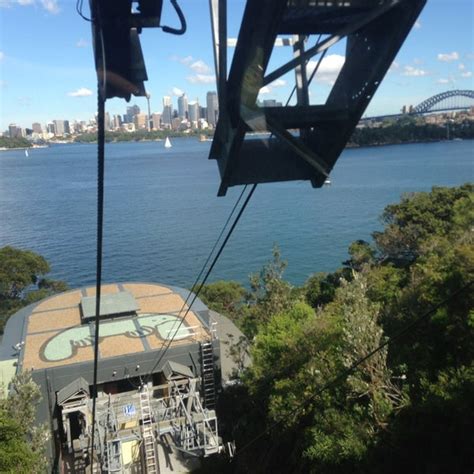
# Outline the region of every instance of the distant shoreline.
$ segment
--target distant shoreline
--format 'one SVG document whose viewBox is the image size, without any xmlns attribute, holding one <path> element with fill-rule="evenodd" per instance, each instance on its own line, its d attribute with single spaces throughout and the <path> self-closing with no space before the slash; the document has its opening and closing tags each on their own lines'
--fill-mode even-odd
<svg viewBox="0 0 474 474">
<path fill-rule="evenodd" d="M 358 149 L 379 147 L 399 145 L 419 144 L 442 143 L 450 141 L 469 140 L 474 140 L 471 138 L 459 139 L 458 137 L 450 140 L 445 139 L 419 140 L 392 142 L 368 144 L 363 145 L 353 144 L 350 143 L 346 145 L 345 149 Z M 73 141 L 75 142 L 63 142 L 59 143 L 53 142 L 47 145 L 34 146 L 28 147 L 14 147 L 12 148 L 0 147 L 0 152 L 7 151 L 18 151 L 45 148 L 56 145 L 74 145 L 93 144 L 97 144 L 98 141 L 90 142 Z M 162 139 L 145 139 L 143 140 L 132 141 L 124 140 L 114 140 L 106 143 L 133 143 L 162 142 Z M 177 138 L 195 138 L 193 137 L 174 137 Z M 209 143 L 212 139 L 208 139 L 204 140 Z M 198 139 L 198 141 L 204 141 Z"/>
<path fill-rule="evenodd" d="M 32 146 L 26 147 L 0 147 L 0 151 L 15 151 L 28 150 L 35 149 L 48 148 L 51 146 L 49 145 L 36 145 L 38 146 L 33 145 Z"/>
</svg>

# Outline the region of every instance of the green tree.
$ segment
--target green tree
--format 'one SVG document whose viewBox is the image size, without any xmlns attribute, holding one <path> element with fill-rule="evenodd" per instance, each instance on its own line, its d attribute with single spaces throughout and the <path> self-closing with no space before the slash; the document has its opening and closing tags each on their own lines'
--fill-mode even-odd
<svg viewBox="0 0 474 474">
<path fill-rule="evenodd" d="M 221 281 L 223 280 L 204 285 L 200 293 L 200 296 L 204 303 L 211 309 L 228 317 L 238 324 L 241 317 L 242 308 L 246 291 L 244 287 L 240 283 L 233 281 Z"/>
<path fill-rule="evenodd" d="M 265 422 L 267 426 L 278 423 L 277 436 L 264 440 L 273 444 L 272 451 L 288 450 L 288 457 L 285 469 L 303 472 L 344 472 L 348 465 L 362 467 L 365 457 L 376 441 L 376 435 L 387 427 L 391 414 L 407 403 L 406 394 L 393 381 L 387 361 L 387 351 L 381 351 L 335 385 L 320 392 L 328 382 L 335 379 L 355 362 L 380 345 L 384 337 L 379 321 L 379 305 L 370 301 L 367 295 L 367 282 L 363 274 L 356 274 L 351 282 L 344 281 L 336 291 L 334 300 L 316 313 L 309 306 L 298 302 L 290 309 L 273 316 L 266 324 L 261 326 L 251 349 L 252 365 L 244 376 L 244 381 L 256 403 L 258 412 L 267 414 Z M 280 471 L 280 466 L 269 459 L 254 472 Z M 260 445 L 256 445 L 256 451 L 264 448 Z M 293 436 L 299 437 L 297 444 Z"/>
<path fill-rule="evenodd" d="M 244 317 L 243 330 L 248 336 L 252 336 L 256 333 L 258 325 L 267 323 L 271 318 L 274 315 L 290 308 L 294 302 L 294 293 L 291 285 L 282 278 L 287 265 L 287 263 L 281 259 L 280 249 L 275 245 L 272 252 L 273 259 L 269 263 L 265 264 L 260 272 L 250 276 L 250 291 L 247 296 L 247 312 Z"/>
<path fill-rule="evenodd" d="M 305 301 L 315 309 L 322 307 L 334 300 L 336 289 L 340 286 L 341 278 L 350 278 L 350 273 L 345 269 L 340 269 L 333 273 L 326 273 L 322 272 L 311 275 L 305 283 L 304 288 L 304 295 Z"/>
<path fill-rule="evenodd" d="M 282 266 L 274 259 L 275 268 L 262 270 L 249 305 L 251 315 L 258 317 L 250 349 L 252 364 L 242 375 L 243 384 L 231 393 L 226 402 L 236 420 L 231 433 L 239 448 L 253 440 L 233 465 L 234 472 L 387 473 L 410 472 L 468 472 L 472 464 L 472 439 L 466 435 L 474 422 L 472 404 L 474 389 L 474 227 L 474 186 L 464 185 L 457 188 L 435 188 L 430 192 L 404 196 L 400 203 L 388 206 L 384 212 L 385 229 L 374 236 L 374 247 L 358 240 L 351 247 L 348 268 L 334 273 L 312 275 L 303 289 L 304 297 L 313 307 L 300 303 L 294 291 L 283 291 Z M 388 336 L 391 344 L 366 359 Z M 362 363 L 348 375 L 347 370 L 359 359 Z M 417 319 L 419 323 L 403 333 Z M 267 286 L 262 283 L 268 279 L 273 283 Z"/>
<path fill-rule="evenodd" d="M 8 397 L 0 396 L 0 472 L 25 472 L 38 473 L 46 471 L 45 445 L 48 439 L 46 425 L 36 426 L 35 421 L 36 408 L 41 399 L 39 388 L 32 379 L 30 372 L 25 371 L 17 374 L 12 381 Z"/>
<path fill-rule="evenodd" d="M 3 328 L 9 316 L 25 305 L 34 302 L 58 292 L 67 290 L 67 285 L 63 282 L 47 279 L 44 277 L 50 270 L 48 262 L 41 256 L 31 251 L 14 248 L 10 246 L 0 248 L 0 333 L 3 332 Z"/>
<path fill-rule="evenodd" d="M 394 262 L 410 264 L 420 255 L 421 246 L 430 236 L 445 237 L 457 230 L 459 219 L 469 221 L 471 226 L 474 224 L 472 206 L 472 198 L 474 191 L 474 185 L 466 184 L 457 188 L 448 188 L 434 187 L 430 193 L 413 193 L 404 195 L 400 203 L 387 206 L 383 213 L 382 220 L 386 227 L 382 232 L 377 232 L 373 234 L 379 253 L 384 258 Z M 460 213 L 455 211 L 460 205 L 463 209 L 470 208 L 470 212 L 464 217 L 460 217 Z M 458 217 L 454 218 L 456 213 Z"/>
</svg>

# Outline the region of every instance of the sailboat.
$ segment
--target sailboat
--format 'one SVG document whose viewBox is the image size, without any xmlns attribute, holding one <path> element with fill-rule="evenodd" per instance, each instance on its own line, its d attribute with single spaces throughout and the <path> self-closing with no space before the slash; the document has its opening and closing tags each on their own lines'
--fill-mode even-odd
<svg viewBox="0 0 474 474">
<path fill-rule="evenodd" d="M 166 137 L 165 143 L 164 146 L 166 148 L 171 148 L 172 146 L 171 141 L 170 143 L 169 137 Z"/>
<path fill-rule="evenodd" d="M 25 151 L 25 156 L 28 157 L 29 157 L 29 154 L 27 149 L 23 150 Z"/>
</svg>

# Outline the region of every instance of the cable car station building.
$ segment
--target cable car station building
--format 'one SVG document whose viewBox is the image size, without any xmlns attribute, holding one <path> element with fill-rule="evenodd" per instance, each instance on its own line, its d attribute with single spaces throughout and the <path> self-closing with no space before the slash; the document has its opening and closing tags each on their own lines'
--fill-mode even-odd
<svg viewBox="0 0 474 474">
<path fill-rule="evenodd" d="M 180 288 L 147 283 L 104 284 L 101 297 L 98 377 L 94 461 L 91 466 L 89 456 L 92 431 L 92 409 L 94 341 L 95 288 L 75 290 L 56 295 L 22 309 L 9 319 L 0 349 L 0 365 L 3 379 L 8 372 L 11 378 L 15 371 L 31 371 L 33 379 L 41 388 L 42 399 L 38 412 L 38 422 L 51 426 L 51 438 L 48 452 L 52 466 L 56 465 L 60 472 L 106 472 L 129 473 L 188 472 L 196 458 L 219 452 L 221 448 L 215 411 L 216 381 L 220 381 L 220 352 L 216 329 L 210 310 L 197 298 L 189 312 L 186 302 L 190 292 Z"/>
</svg>

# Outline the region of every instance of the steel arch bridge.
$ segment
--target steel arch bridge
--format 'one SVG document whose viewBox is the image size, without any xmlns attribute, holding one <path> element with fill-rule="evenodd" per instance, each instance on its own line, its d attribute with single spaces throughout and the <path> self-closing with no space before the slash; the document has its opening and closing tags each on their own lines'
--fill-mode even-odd
<svg viewBox="0 0 474 474">
<path fill-rule="evenodd" d="M 423 114 L 432 111 L 451 110 L 455 110 L 469 107 L 469 105 L 461 102 L 466 102 L 464 98 L 474 99 L 474 90 L 452 90 L 437 94 L 425 100 L 412 109 L 411 114 Z M 439 105 L 443 102 L 443 106 Z M 474 105 L 474 101 L 471 105 Z"/>
</svg>

